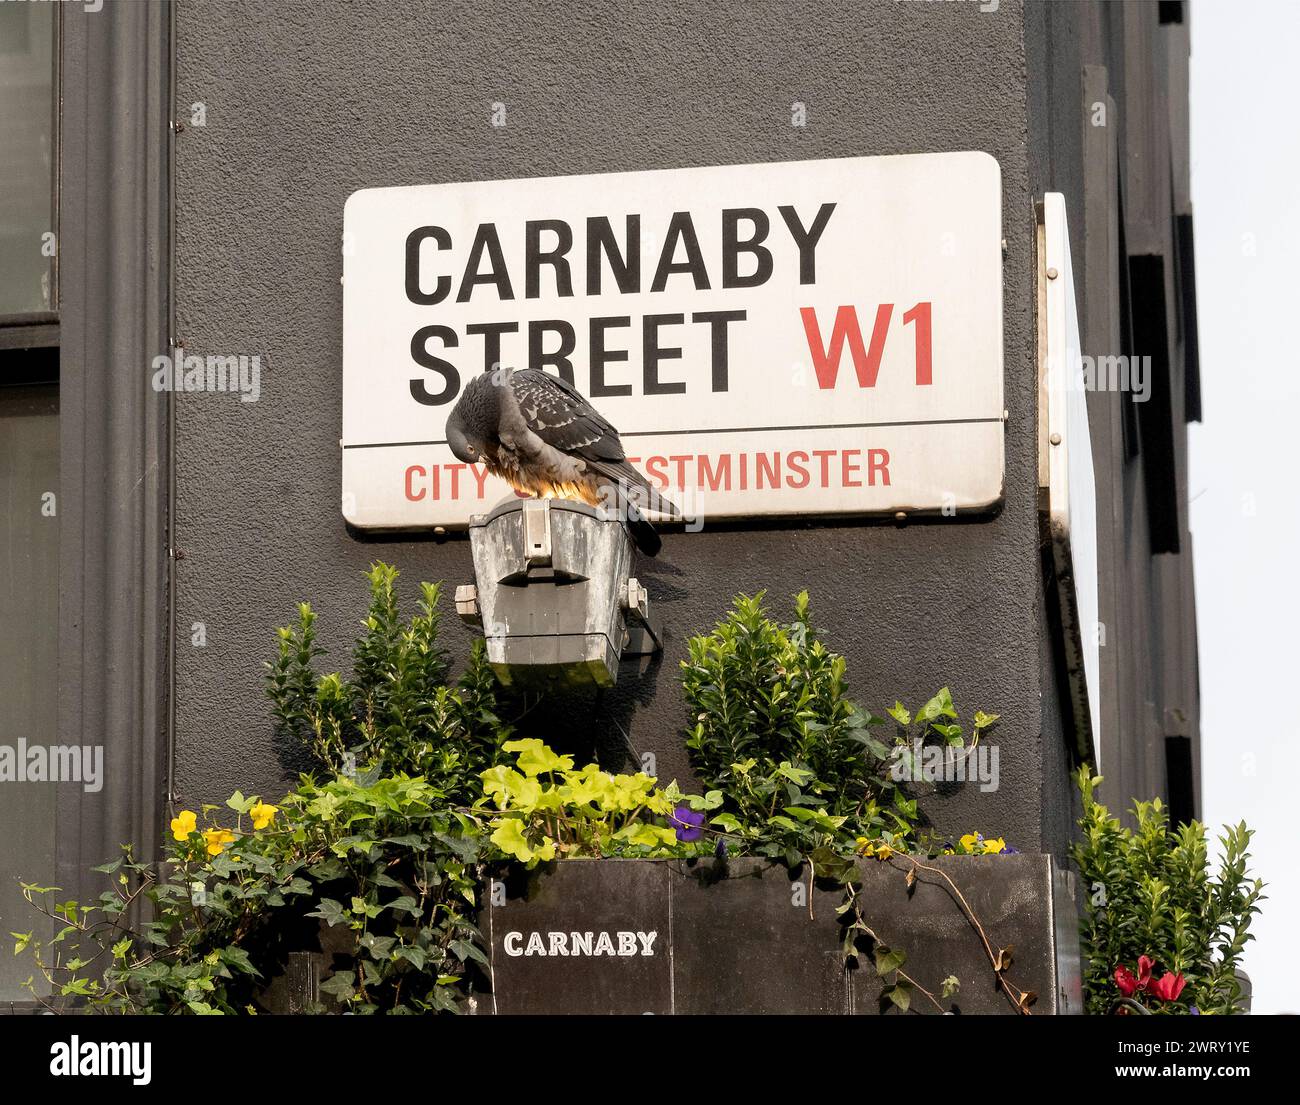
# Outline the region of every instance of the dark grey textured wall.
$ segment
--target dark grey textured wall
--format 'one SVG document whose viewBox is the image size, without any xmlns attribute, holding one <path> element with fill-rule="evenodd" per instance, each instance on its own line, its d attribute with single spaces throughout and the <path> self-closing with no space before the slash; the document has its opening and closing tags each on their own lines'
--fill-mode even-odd
<svg viewBox="0 0 1300 1105">
<path fill-rule="evenodd" d="M 376 556 L 397 563 L 408 579 L 468 580 L 471 566 L 465 542 L 363 542 L 348 533 L 339 514 L 341 219 L 346 196 L 364 186 L 944 150 L 985 149 L 1001 162 L 1004 190 L 1007 437 L 1005 510 L 991 520 L 939 524 L 794 526 L 667 535 L 661 558 L 638 569 L 668 627 L 668 649 L 655 671 L 626 678 L 604 703 L 575 702 L 529 715 L 526 725 L 560 745 L 599 745 L 613 767 L 624 728 L 637 750 L 656 752 L 660 777 L 687 776 L 677 672 L 686 636 L 713 623 L 737 591 L 767 588 L 784 613 L 790 595 L 806 586 L 832 645 L 846 654 L 855 691 L 867 705 L 918 700 L 948 681 L 961 708 L 1000 711 L 1001 790 L 989 796 L 968 788 L 923 803 L 943 829 L 997 831 L 1024 848 L 1062 846 L 1063 742 L 1056 698 L 1041 696 L 1044 626 L 1035 499 L 1035 347 L 1023 12 L 1008 0 L 992 13 L 973 3 L 758 3 L 675 6 L 633 2 L 594 12 L 577 3 L 489 4 L 181 3 L 176 11 L 177 114 L 202 101 L 207 123 L 177 137 L 175 299 L 179 335 L 189 352 L 260 353 L 264 367 L 260 403 L 201 393 L 178 397 L 175 513 L 178 574 L 177 790 L 185 802 L 223 799 L 234 786 L 271 795 L 282 785 L 262 688 L 262 662 L 297 599 L 311 598 L 337 665 L 364 609 L 360 572 Z M 509 126 L 489 126 L 490 103 L 507 103 Z M 808 128 L 790 127 L 790 104 L 808 104 Z M 453 623 L 447 642 L 462 655 L 469 637 Z M 190 645 L 191 623 L 206 624 L 207 646 Z"/>
</svg>

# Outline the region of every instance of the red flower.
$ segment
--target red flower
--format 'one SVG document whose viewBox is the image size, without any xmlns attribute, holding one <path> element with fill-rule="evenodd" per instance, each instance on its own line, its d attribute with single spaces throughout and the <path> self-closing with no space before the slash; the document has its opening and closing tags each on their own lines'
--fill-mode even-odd
<svg viewBox="0 0 1300 1105">
<path fill-rule="evenodd" d="M 1184 988 L 1185 980 L 1181 973 L 1175 974 L 1167 972 L 1158 980 L 1151 980 L 1148 989 L 1155 997 L 1165 1001 L 1176 1001 Z"/>
<path fill-rule="evenodd" d="M 1155 962 L 1150 958 L 1144 955 L 1139 958 L 1138 965 L 1138 976 L 1134 975 L 1129 969 L 1122 965 L 1117 966 L 1114 975 L 1115 980 L 1118 987 L 1124 997 L 1132 997 L 1137 991 L 1149 989 L 1151 981 L 1151 973 Z"/>
<path fill-rule="evenodd" d="M 1138 978 L 1138 985 L 1140 989 L 1144 989 L 1148 988 L 1152 972 L 1155 965 L 1154 960 L 1144 955 L 1139 957 L 1138 966 L 1139 973 Z"/>
<path fill-rule="evenodd" d="M 1114 974 L 1115 981 L 1122 995 L 1127 998 L 1132 996 L 1138 989 L 1138 980 L 1126 966 L 1121 965 L 1116 967 Z"/>
</svg>

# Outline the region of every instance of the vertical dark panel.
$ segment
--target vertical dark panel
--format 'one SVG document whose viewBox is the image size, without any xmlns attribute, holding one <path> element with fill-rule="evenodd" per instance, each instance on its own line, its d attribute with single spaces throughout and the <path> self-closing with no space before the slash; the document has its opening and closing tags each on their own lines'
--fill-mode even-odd
<svg viewBox="0 0 1300 1105">
<path fill-rule="evenodd" d="M 61 166 L 61 283 L 62 299 L 59 734 L 63 744 L 103 745 L 105 783 L 98 795 L 67 788 L 59 805 L 58 881 L 70 894 L 103 888 L 103 876 L 88 876 L 86 866 L 109 859 L 119 842 L 135 841 L 142 856 L 154 855 L 162 813 L 164 584 L 165 401 L 150 388 L 150 359 L 166 348 L 170 6 L 132 2 L 86 12 L 80 5 L 62 5 L 63 139 Z"/>
<path fill-rule="evenodd" d="M 1122 175 L 1117 174 L 1116 187 L 1116 199 L 1118 214 L 1118 262 L 1113 278 L 1117 281 L 1120 316 L 1119 329 L 1120 352 L 1132 359 L 1136 354 L 1133 337 L 1133 309 L 1126 244 Z M 1122 431 L 1125 460 L 1133 460 L 1140 453 L 1140 438 L 1136 406 L 1130 396 L 1125 396 L 1122 406 Z"/>
<path fill-rule="evenodd" d="M 1151 553 L 1176 553 L 1180 549 L 1179 496 L 1173 421 L 1172 377 L 1165 289 L 1165 258 L 1161 255 L 1144 254 L 1130 257 L 1129 265 L 1133 334 L 1133 356 L 1150 358 L 1151 391 L 1149 400 L 1137 406 L 1151 534 Z"/>
<path fill-rule="evenodd" d="M 1185 736 L 1171 736 L 1165 738 L 1166 773 L 1169 815 L 1171 825 L 1185 824 L 1195 819 L 1197 814 L 1196 791 L 1194 780 L 1191 739 Z"/>
<path fill-rule="evenodd" d="M 1202 415 L 1199 364 L 1199 341 L 1196 293 L 1193 218 L 1190 214 L 1180 215 L 1176 219 L 1181 321 L 1184 338 L 1185 420 L 1200 422 Z"/>
</svg>

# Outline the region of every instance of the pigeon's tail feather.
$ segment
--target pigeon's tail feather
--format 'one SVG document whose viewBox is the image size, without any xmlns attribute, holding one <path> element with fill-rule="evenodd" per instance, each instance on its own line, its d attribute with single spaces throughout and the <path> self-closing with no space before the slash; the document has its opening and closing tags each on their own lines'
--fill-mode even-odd
<svg viewBox="0 0 1300 1105">
<path fill-rule="evenodd" d="M 681 518 L 681 510 L 648 481 L 638 470 L 625 460 L 613 461 L 603 460 L 593 461 L 587 460 L 587 467 L 617 487 L 623 497 L 642 510 L 662 514 L 676 518 Z"/>
<path fill-rule="evenodd" d="M 661 548 L 662 542 L 660 537 L 653 525 L 641 516 L 634 506 L 630 506 L 627 523 L 628 529 L 637 548 L 644 554 L 651 557 L 656 556 Z"/>
<path fill-rule="evenodd" d="M 681 513 L 677 506 L 662 495 L 627 460 L 588 462 L 588 467 L 617 490 L 618 503 L 625 516 L 627 527 L 638 549 L 647 556 L 655 556 L 660 550 L 662 542 L 652 523 L 642 513 L 647 510 L 679 517 Z"/>
</svg>

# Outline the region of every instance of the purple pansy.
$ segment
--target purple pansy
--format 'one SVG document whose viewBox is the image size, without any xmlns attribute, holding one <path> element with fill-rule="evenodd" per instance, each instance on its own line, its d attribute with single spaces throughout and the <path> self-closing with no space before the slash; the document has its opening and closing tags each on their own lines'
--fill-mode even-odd
<svg viewBox="0 0 1300 1105">
<path fill-rule="evenodd" d="M 673 812 L 670 818 L 679 841 L 684 842 L 691 842 L 699 840 L 703 833 L 702 827 L 705 817 L 704 811 L 695 811 L 686 806 L 679 806 Z"/>
</svg>

